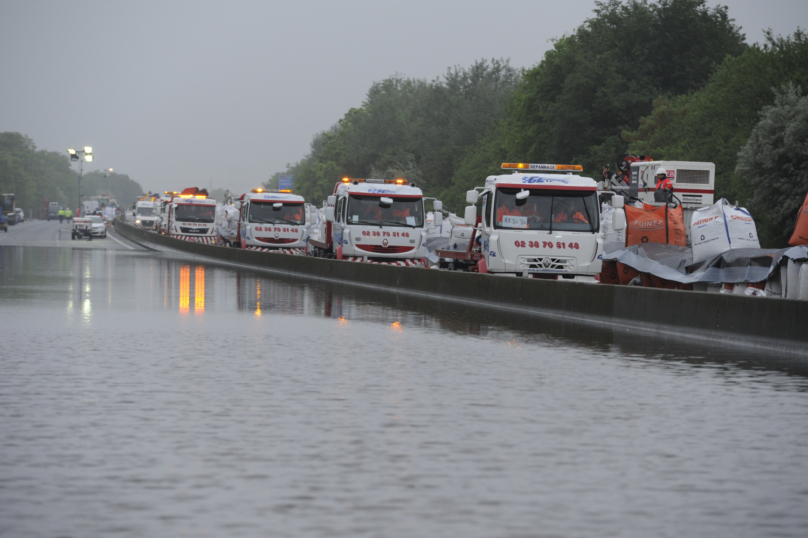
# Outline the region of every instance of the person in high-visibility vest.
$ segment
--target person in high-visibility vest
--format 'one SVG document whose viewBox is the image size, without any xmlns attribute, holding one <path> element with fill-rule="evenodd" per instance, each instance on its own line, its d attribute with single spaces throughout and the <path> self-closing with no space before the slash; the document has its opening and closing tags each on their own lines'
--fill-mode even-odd
<svg viewBox="0 0 808 538">
<path fill-rule="evenodd" d="M 65 213 L 64 209 L 60 208 L 57 214 L 59 218 L 59 222 L 62 223 L 65 215 Z"/>
<path fill-rule="evenodd" d="M 72 212 L 69 208 L 65 210 L 65 216 L 68 221 L 68 222 L 72 220 Z"/>
</svg>

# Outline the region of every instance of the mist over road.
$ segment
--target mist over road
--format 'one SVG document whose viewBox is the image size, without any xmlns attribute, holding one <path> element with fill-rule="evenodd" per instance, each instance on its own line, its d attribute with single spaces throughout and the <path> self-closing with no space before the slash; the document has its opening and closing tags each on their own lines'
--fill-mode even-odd
<svg viewBox="0 0 808 538">
<path fill-rule="evenodd" d="M 0 245 L 5 246 L 67 247 L 80 249 L 147 250 L 142 247 L 117 235 L 113 226 L 108 227 L 106 239 L 95 238 L 91 241 L 87 239 L 72 240 L 71 236 L 72 222 L 65 221 L 61 223 L 56 220 L 25 220 L 27 221 L 9 227 L 6 233 L 0 232 Z"/>
</svg>

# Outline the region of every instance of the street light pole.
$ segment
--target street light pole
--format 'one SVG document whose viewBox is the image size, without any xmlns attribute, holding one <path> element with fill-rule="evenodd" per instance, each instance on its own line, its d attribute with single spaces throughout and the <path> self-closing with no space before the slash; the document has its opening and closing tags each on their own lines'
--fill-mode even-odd
<svg viewBox="0 0 808 538">
<path fill-rule="evenodd" d="M 78 182 L 78 206 L 77 213 L 81 214 L 82 208 L 82 192 L 81 184 L 83 173 L 83 161 L 92 162 L 93 158 L 92 147 L 86 145 L 83 150 L 76 150 L 72 148 L 67 150 L 70 156 L 70 161 L 79 161 L 80 165 L 80 172 Z"/>
</svg>

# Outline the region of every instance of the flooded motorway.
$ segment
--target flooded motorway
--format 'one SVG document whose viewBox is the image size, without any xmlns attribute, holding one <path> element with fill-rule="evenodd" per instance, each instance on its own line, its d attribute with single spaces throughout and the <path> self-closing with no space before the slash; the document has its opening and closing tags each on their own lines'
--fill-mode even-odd
<svg viewBox="0 0 808 538">
<path fill-rule="evenodd" d="M 147 251 L 124 241 L 76 245 L 15 242 L 0 240 L 0 317 L 3 351 L 0 364 L 0 536 L 307 536 L 384 537 L 665 536 L 804 536 L 808 523 L 808 367 L 803 363 L 688 346 L 684 337 L 663 342 L 577 325 L 307 279 L 278 276 Z"/>
</svg>

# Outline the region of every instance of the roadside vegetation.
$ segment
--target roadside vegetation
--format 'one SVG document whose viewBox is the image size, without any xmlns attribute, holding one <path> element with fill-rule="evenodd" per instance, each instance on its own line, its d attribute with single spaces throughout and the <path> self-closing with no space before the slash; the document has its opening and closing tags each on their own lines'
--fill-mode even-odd
<svg viewBox="0 0 808 538">
<path fill-rule="evenodd" d="M 726 7 L 709 8 L 703 0 L 619 1 L 595 2 L 593 15 L 571 34 L 560 36 L 536 66 L 518 72 L 505 60 L 480 60 L 467 68 L 453 67 L 442 77 L 431 81 L 395 76 L 372 85 L 362 106 L 348 111 L 338 123 L 314 136 L 309 154 L 280 173 L 295 175 L 295 190 L 317 204 L 330 193 L 339 177 L 405 178 L 421 185 L 429 196 L 437 196 L 454 212 L 462 211 L 465 190 L 481 185 L 487 175 L 500 173 L 499 164 L 506 161 L 583 164 L 586 174 L 599 179 L 602 166 L 629 152 L 670 160 L 708 161 L 716 163 L 716 195 L 753 208 L 765 246 L 781 246 L 797 216 L 790 205 L 753 203 L 753 194 L 762 188 L 775 199 L 785 196 L 782 187 L 798 181 L 785 164 L 771 173 L 781 178 L 778 182 L 763 181 L 738 166 L 738 156 L 758 122 L 760 111 L 774 103 L 778 91 L 792 83 L 798 92 L 808 88 L 808 42 L 802 30 L 787 38 L 768 34 L 765 43 L 749 45 Z"/>
<path fill-rule="evenodd" d="M 0 137 L 0 193 L 15 193 L 17 207 L 22 208 L 28 215 L 31 210 L 35 215 L 42 211 L 44 201 L 57 202 L 75 211 L 78 201 L 78 171 L 71 164 L 66 154 L 43 150 L 37 150 L 34 141 L 22 134 L 14 132 L 1 132 Z M 109 173 L 107 178 L 103 172 L 87 172 L 82 177 L 82 193 L 85 198 L 96 195 L 107 194 L 116 199 L 124 208 L 132 204 L 143 191 L 141 186 L 125 174 Z"/>
</svg>

